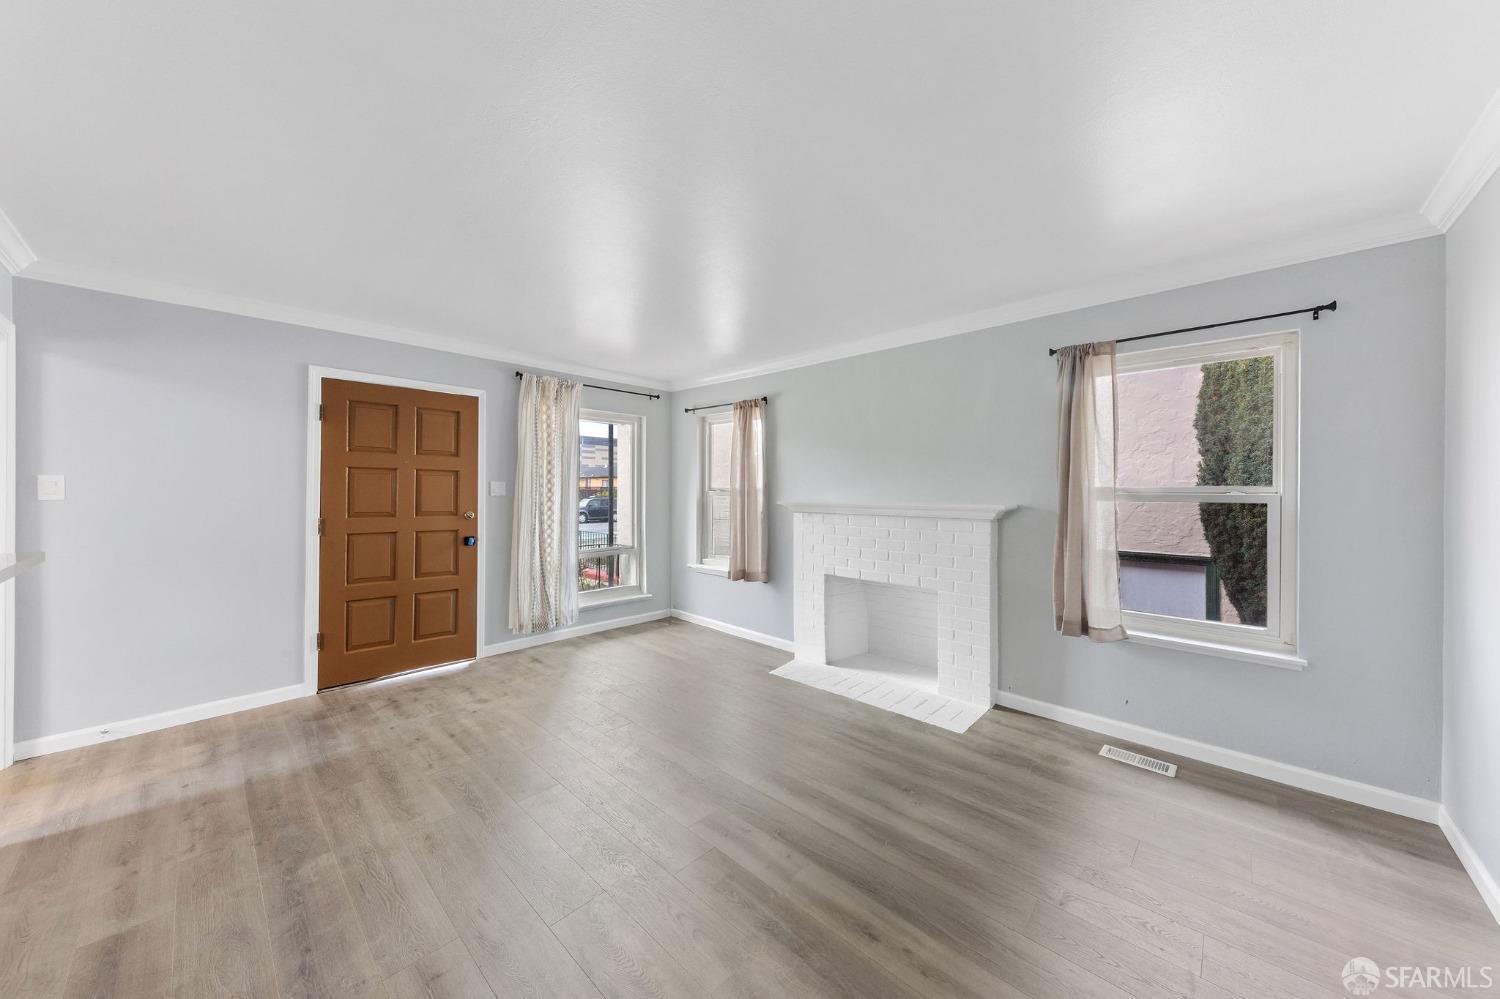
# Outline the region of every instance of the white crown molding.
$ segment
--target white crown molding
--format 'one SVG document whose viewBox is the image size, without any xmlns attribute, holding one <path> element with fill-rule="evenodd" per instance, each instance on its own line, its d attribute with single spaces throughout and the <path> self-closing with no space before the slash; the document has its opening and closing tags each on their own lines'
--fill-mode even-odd
<svg viewBox="0 0 1500 999">
<path fill-rule="evenodd" d="M 1080 286 L 976 312 L 876 335 L 710 377 L 674 381 L 668 386 L 674 392 L 756 377 L 817 364 L 1003 326 L 1186 287 L 1436 235 L 1441 231 L 1422 215 L 1412 212 L 1266 246 Z"/>
<path fill-rule="evenodd" d="M 1500 166 L 1500 90 L 1492 97 L 1468 133 L 1421 208 L 1421 213 L 1443 232 L 1447 232 Z"/>
<path fill-rule="evenodd" d="M 0 211 L 0 267 L 13 277 L 36 262 L 37 256 L 1 208 Z"/>
<path fill-rule="evenodd" d="M 626 387 L 665 391 L 662 384 L 631 373 L 581 366 L 556 358 L 523 353 L 466 338 L 389 326 L 371 321 L 136 277 L 99 269 L 74 266 L 43 259 L 32 264 L 24 274 L 26 278 L 97 291 L 393 342 L 613 383 Z"/>
<path fill-rule="evenodd" d="M 25 269 L 25 278 L 389 341 L 616 383 L 622 386 L 672 392 L 736 381 L 1002 326 L 1185 287 L 1440 234 L 1441 230 L 1420 213 L 1404 214 L 1241 252 L 1195 260 L 1179 265 L 1088 284 L 979 311 L 880 334 L 715 375 L 668 382 L 629 372 L 577 366 L 559 358 L 520 353 L 457 336 L 411 330 L 364 320 L 95 269 L 34 259 Z M 0 232 L 0 251 L 6 245 Z"/>
</svg>

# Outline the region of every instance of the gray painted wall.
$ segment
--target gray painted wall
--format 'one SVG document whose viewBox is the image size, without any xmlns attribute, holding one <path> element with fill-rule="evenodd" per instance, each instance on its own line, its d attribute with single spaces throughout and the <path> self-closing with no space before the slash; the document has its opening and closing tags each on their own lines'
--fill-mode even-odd
<svg viewBox="0 0 1500 999">
<path fill-rule="evenodd" d="M 768 475 L 771 500 L 1022 504 L 1001 526 L 1001 684 L 1006 691 L 1435 800 L 1439 790 L 1441 717 L 1444 260 L 1440 237 L 1357 253 L 961 336 L 676 394 L 673 400 L 673 601 L 677 608 L 782 638 L 791 637 L 791 517 L 779 507 L 770 515 L 772 583 L 735 583 L 691 570 L 696 480 L 696 427 L 682 406 L 769 394 Z M 1239 327 L 1238 334 L 1302 326 L 1301 646 L 1312 668 L 1298 673 L 1130 643 L 1102 647 L 1052 634 L 1049 584 L 1054 512 L 1054 366 L 1046 347 L 1312 305 L 1336 296 L 1337 314 Z"/>
<path fill-rule="evenodd" d="M 14 286 L 18 339 L 18 544 L 47 552 L 46 565 L 19 581 L 16 740 L 20 741 L 297 683 L 302 676 L 307 368 L 319 365 L 486 389 L 488 478 L 515 483 L 515 366 L 363 338 L 19 279 Z M 584 405 L 645 415 L 647 572 L 654 599 L 583 612 L 580 624 L 639 614 L 668 607 L 668 436 L 665 419 L 670 402 L 585 389 Z M 490 498 L 482 487 L 482 543 L 487 546 L 485 641 L 506 640 L 511 498 Z M 41 472 L 66 475 L 66 500 L 37 503 L 33 477 Z"/>
<path fill-rule="evenodd" d="M 1448 234 L 1446 541 L 1445 712 L 1442 801 L 1493 876 L 1500 877 L 1500 638 L 1495 626 L 1500 588 L 1495 566 L 1500 565 L 1500 471 L 1495 452 L 1500 416 L 1500 393 L 1495 384 L 1500 366 L 1500 181 L 1492 179 Z"/>
<path fill-rule="evenodd" d="M 9 274 L 0 270 L 0 316 L 8 320 L 13 317 L 13 293 L 12 289 L 13 279 Z"/>
</svg>

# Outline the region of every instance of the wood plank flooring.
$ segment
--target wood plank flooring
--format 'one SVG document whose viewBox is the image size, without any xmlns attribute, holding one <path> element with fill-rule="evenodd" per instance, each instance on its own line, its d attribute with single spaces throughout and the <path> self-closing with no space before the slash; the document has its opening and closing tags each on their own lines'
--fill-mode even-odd
<svg viewBox="0 0 1500 999">
<path fill-rule="evenodd" d="M 1186 761 L 1173 781 L 1098 758 L 1099 736 L 1025 715 L 992 710 L 962 736 L 768 675 L 786 655 L 690 625 L 666 621 L 564 642 L 444 671 L 345 690 L 32 761 L 0 773 L 0 997 L 203 997 L 768 996 L 1290 999 L 1344 997 L 1341 969 L 1355 955 L 1386 965 L 1500 966 L 1500 933 L 1437 828 Z M 1500 990 L 1381 989 L 1380 994 L 1495 996 Z"/>
</svg>

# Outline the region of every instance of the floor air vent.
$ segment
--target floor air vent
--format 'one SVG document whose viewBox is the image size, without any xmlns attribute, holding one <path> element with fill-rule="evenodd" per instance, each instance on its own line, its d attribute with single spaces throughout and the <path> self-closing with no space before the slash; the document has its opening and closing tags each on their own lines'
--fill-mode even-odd
<svg viewBox="0 0 1500 999">
<path fill-rule="evenodd" d="M 1175 777 L 1177 769 L 1176 765 L 1105 744 L 1101 749 L 1099 755 L 1140 768 L 1161 774 L 1170 777 Z"/>
</svg>

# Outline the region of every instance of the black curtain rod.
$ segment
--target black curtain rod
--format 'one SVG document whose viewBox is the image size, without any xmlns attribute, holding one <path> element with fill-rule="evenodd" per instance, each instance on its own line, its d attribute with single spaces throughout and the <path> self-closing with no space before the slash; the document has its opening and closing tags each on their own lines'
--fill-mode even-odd
<svg viewBox="0 0 1500 999">
<path fill-rule="evenodd" d="M 583 387 L 626 394 L 630 394 L 645 397 L 649 399 L 659 399 L 661 395 L 657 394 L 633 390 L 622 389 L 599 385 L 583 383 Z M 518 378 L 524 377 L 524 373 L 518 369 L 514 374 Z"/>
<path fill-rule="evenodd" d="M 690 414 L 703 409 L 720 408 L 734 405 L 734 402 L 724 402 L 726 403 L 710 404 L 684 408 L 684 413 Z M 763 396 L 759 399 L 764 403 L 769 403 L 769 397 Z"/>
<path fill-rule="evenodd" d="M 1183 333 L 1187 333 L 1252 322 L 1303 314 L 1311 313 L 1315 322 L 1322 311 L 1336 311 L 1338 305 L 1337 300 L 1333 300 L 1323 305 L 1265 315 L 1165 331 L 1138 335 L 1122 338 L 1114 341 L 1118 344 Z M 1058 348 L 1049 348 L 1049 356 L 1058 354 Z"/>
</svg>

